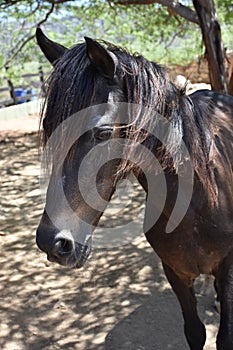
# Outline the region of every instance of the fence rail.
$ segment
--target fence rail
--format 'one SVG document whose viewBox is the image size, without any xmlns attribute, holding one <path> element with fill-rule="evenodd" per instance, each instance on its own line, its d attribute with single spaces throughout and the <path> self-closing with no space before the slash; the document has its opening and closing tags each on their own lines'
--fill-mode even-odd
<svg viewBox="0 0 233 350">
<path fill-rule="evenodd" d="M 15 105 L 20 103 L 24 103 L 43 96 L 45 93 L 45 77 L 48 76 L 49 72 L 44 72 L 40 66 L 38 73 L 24 74 L 22 77 L 25 83 L 20 85 L 15 85 L 10 79 L 6 79 L 7 81 L 7 86 L 0 87 L 0 93 L 8 92 L 8 97 L 4 97 L 3 99 L 0 99 L 0 108 Z"/>
</svg>

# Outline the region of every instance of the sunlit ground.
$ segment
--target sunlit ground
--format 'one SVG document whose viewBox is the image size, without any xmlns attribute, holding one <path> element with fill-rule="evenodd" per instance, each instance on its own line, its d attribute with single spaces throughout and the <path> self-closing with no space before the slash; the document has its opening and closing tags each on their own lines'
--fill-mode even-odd
<svg viewBox="0 0 233 350">
<path fill-rule="evenodd" d="M 132 240 L 132 243 L 119 247 L 104 249 L 95 249 L 85 267 L 79 270 L 70 270 L 47 262 L 45 255 L 38 250 L 35 244 L 35 231 L 41 216 L 43 206 L 39 188 L 39 164 L 37 138 L 36 134 L 5 139 L 0 141 L 1 195 L 0 218 L 1 222 L 0 231 L 1 262 L 0 281 L 0 349 L 5 350 L 45 350 L 64 349 L 95 350 L 145 350 L 188 349 L 183 333 L 183 322 L 178 304 L 163 274 L 160 262 L 142 235 Z M 220 318 L 214 309 L 214 294 L 211 282 L 201 278 L 196 286 L 201 318 L 207 326 L 208 336 L 206 350 L 215 350 L 215 336 Z M 144 194 L 136 186 L 131 209 L 128 207 L 119 214 L 117 210 L 117 197 L 102 222 L 103 230 L 110 229 L 113 220 L 119 224 L 128 218 L 139 215 Z"/>
</svg>

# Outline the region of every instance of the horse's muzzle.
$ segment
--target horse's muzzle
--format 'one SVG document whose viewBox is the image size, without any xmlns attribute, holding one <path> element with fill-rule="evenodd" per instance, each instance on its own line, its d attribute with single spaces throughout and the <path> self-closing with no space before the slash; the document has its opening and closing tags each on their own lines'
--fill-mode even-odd
<svg viewBox="0 0 233 350">
<path fill-rule="evenodd" d="M 59 233 L 54 235 L 54 239 L 44 241 L 41 237 L 41 233 L 38 228 L 37 232 L 37 236 L 36 241 L 39 248 L 47 254 L 47 259 L 52 262 L 55 262 L 61 265 L 66 266 L 77 268 L 81 268 L 85 263 L 89 256 L 91 251 L 91 244 L 90 240 L 82 244 L 74 241 L 72 237 L 66 238 L 68 237 L 62 237 Z"/>
<path fill-rule="evenodd" d="M 54 248 L 52 254 L 53 255 L 47 254 L 48 261 L 49 260 L 50 261 L 59 263 L 60 265 L 73 267 L 77 268 L 81 268 L 85 263 L 89 256 L 91 250 L 90 246 L 86 244 L 82 244 L 65 239 L 57 239 L 59 240 L 55 241 Z"/>
</svg>

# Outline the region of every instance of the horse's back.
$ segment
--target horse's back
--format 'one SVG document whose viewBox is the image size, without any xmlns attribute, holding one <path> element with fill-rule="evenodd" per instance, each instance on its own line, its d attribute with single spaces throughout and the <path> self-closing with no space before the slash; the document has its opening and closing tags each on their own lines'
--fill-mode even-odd
<svg viewBox="0 0 233 350">
<path fill-rule="evenodd" d="M 197 91 L 189 95 L 193 103 L 200 108 L 201 104 L 203 103 L 208 106 L 207 111 L 207 118 L 211 121 L 213 133 L 213 138 L 214 136 L 216 147 L 217 145 L 221 154 L 227 152 L 229 160 L 233 169 L 233 139 L 232 135 L 233 131 L 233 96 L 216 92 L 209 90 L 197 90 Z M 223 148 L 221 151 L 221 147 Z"/>
<path fill-rule="evenodd" d="M 206 89 L 201 89 L 203 90 L 198 90 L 189 95 L 189 96 L 192 100 L 194 103 L 198 103 L 198 100 L 205 100 L 212 103 L 214 106 L 218 108 L 225 113 L 227 113 L 233 120 L 233 96 Z"/>
<path fill-rule="evenodd" d="M 209 156 L 210 168 L 214 167 L 214 175 L 218 191 L 218 196 L 220 201 L 220 205 L 217 211 L 224 217 L 223 213 L 228 212 L 228 219 L 225 218 L 225 222 L 232 227 L 233 223 L 232 221 L 233 213 L 233 136 L 233 96 L 228 95 L 209 90 L 199 90 L 189 95 L 194 105 L 198 109 L 206 109 L 203 118 L 207 118 L 207 125 L 209 124 L 210 133 Z"/>
</svg>

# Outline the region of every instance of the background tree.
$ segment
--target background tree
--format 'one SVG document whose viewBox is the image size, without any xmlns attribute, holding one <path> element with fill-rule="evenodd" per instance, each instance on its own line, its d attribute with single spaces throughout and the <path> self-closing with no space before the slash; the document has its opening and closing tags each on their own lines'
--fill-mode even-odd
<svg viewBox="0 0 233 350">
<path fill-rule="evenodd" d="M 220 25 L 215 8 L 213 0 L 193 0 L 193 3 L 196 13 L 186 6 L 177 1 L 159 0 L 115 0 L 116 4 L 128 5 L 137 4 L 144 4 L 159 3 L 167 7 L 170 12 L 176 15 L 179 15 L 194 23 L 199 24 L 202 34 L 203 41 L 205 46 L 205 55 L 208 62 L 210 83 L 213 90 L 219 91 L 227 93 L 228 91 L 232 93 L 231 88 L 231 83 L 228 90 L 228 86 L 225 61 L 226 62 L 226 52 L 223 44 Z M 233 6 L 228 3 L 227 5 L 232 11 Z M 230 76 L 229 83 L 233 80 Z"/>
<path fill-rule="evenodd" d="M 84 0 L 80 1 L 70 0 L 48 0 L 44 1 L 20 0 L 2 0 L 0 4 L 1 18 L 0 28 L 4 39 L 1 45 L 0 56 L 0 66 L 13 65 L 17 59 L 17 64 L 22 63 L 26 60 L 42 60 L 34 42 L 35 26 L 46 24 L 46 31 L 52 39 L 55 31 L 56 40 L 60 40 L 64 45 L 69 46 L 86 35 L 103 38 L 142 53 L 149 58 L 165 64 L 176 63 L 189 60 L 202 50 L 200 31 L 201 26 L 205 45 L 205 52 L 209 63 L 212 88 L 216 90 L 226 91 L 227 87 L 224 60 L 221 55 L 225 52 L 222 44 L 220 28 L 212 0 L 175 1 L 165 0 Z M 231 24 L 233 17 L 233 6 L 231 0 L 222 1 L 216 0 L 215 4 L 222 24 L 224 42 L 229 47 L 233 48 L 233 42 L 229 34 L 232 29 Z M 213 33 L 218 33 L 218 42 L 221 43 L 217 47 L 208 46 L 206 33 L 204 29 L 207 15 L 210 22 L 214 19 L 214 27 L 217 31 L 213 29 L 208 37 L 214 41 Z M 221 46 L 222 54 L 218 53 Z M 221 68 L 218 73 L 216 66 Z M 216 52 L 211 52 L 210 47 Z M 221 86 L 215 84 L 221 82 Z"/>
<path fill-rule="evenodd" d="M 225 63 L 226 57 L 225 49 L 222 41 L 221 30 L 220 26 L 215 9 L 214 4 L 212 0 L 192 0 L 197 13 L 202 33 L 203 40 L 205 44 L 206 52 L 206 57 L 208 62 L 210 82 L 213 90 L 225 92 L 228 92 L 227 80 L 226 67 Z"/>
</svg>

